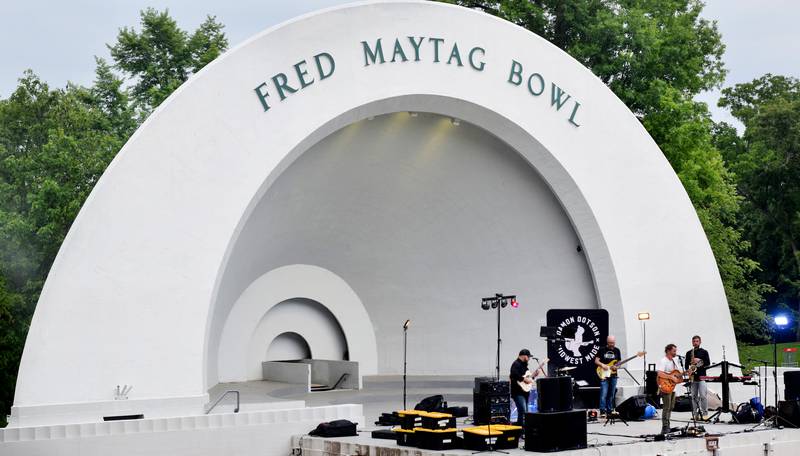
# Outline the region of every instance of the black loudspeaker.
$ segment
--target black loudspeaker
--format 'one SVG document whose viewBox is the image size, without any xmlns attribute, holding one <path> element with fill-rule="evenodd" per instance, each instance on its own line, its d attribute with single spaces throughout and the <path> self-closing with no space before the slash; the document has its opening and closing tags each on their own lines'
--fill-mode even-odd
<svg viewBox="0 0 800 456">
<path fill-rule="evenodd" d="M 792 401 L 779 401 L 778 414 L 779 418 L 781 419 L 779 423 L 788 427 L 792 427 L 796 428 L 800 427 L 800 401 L 794 400 Z"/>
<path fill-rule="evenodd" d="M 538 393 L 537 398 L 537 406 L 539 412 L 559 412 L 572 410 L 573 406 L 572 383 L 572 377 L 549 377 L 536 379 Z"/>
<path fill-rule="evenodd" d="M 599 408 L 600 387 L 592 387 L 589 386 L 585 387 L 579 387 L 575 389 L 573 405 L 575 408 L 590 409 L 595 409 Z"/>
<path fill-rule="evenodd" d="M 638 420 L 644 416 L 645 409 L 648 404 L 645 395 L 639 395 L 628 398 L 616 407 L 616 410 L 625 421 Z"/>
<path fill-rule="evenodd" d="M 578 409 L 568 411 L 548 413 L 526 413 L 525 420 L 525 451 L 549 452 L 587 448 L 587 419 L 586 410 Z"/>
<path fill-rule="evenodd" d="M 784 396 L 787 401 L 791 401 L 800 399 L 800 371 L 786 371 L 783 373 L 784 385 Z"/>
<path fill-rule="evenodd" d="M 672 411 L 679 412 L 692 412 L 692 406 L 691 397 L 687 395 L 681 395 L 675 397 L 675 404 Z"/>
<path fill-rule="evenodd" d="M 653 370 L 647 370 L 645 376 L 646 374 L 645 383 L 645 393 L 650 399 L 655 398 L 658 394 L 657 375 L 657 371 Z"/>
</svg>

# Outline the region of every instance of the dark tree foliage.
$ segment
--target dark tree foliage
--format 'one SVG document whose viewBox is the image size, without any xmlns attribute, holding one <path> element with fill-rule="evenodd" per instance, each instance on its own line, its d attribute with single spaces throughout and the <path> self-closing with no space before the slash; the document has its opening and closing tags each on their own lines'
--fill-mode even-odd
<svg viewBox="0 0 800 456">
<path fill-rule="evenodd" d="M 713 140 L 714 125 L 704 104 L 693 101 L 694 95 L 721 84 L 725 74 L 721 58 L 724 48 L 716 25 L 700 17 L 704 5 L 698 0 L 518 0 L 493 1 L 462 0 L 449 2 L 477 9 L 510 21 L 547 39 L 593 71 L 637 116 L 660 147 L 680 178 L 698 213 L 714 253 L 724 284 L 737 336 L 742 341 L 764 341 L 763 294 L 771 288 L 754 278 L 759 265 L 747 256 L 749 244 L 743 237 L 737 221 L 741 200 L 736 191 L 735 182 Z"/>
</svg>

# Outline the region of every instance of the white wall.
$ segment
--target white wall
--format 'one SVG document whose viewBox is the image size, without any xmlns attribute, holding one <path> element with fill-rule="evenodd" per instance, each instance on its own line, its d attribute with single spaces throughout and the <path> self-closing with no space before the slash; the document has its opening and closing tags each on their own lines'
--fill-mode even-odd
<svg viewBox="0 0 800 456">
<path fill-rule="evenodd" d="M 575 248 L 581 243 L 556 197 L 534 169 L 518 153 L 486 131 L 463 121 L 457 126 L 444 116 L 401 112 L 354 123 L 323 139 L 302 155 L 270 187 L 248 219 L 232 251 L 220 287 L 218 308 L 228 307 L 256 277 L 285 264 L 312 264 L 333 271 L 353 289 L 366 308 L 376 334 L 379 373 L 402 373 L 402 323 L 409 318 L 409 373 L 491 373 L 495 362 L 496 314 L 480 309 L 480 298 L 501 292 L 517 294 L 521 307 L 503 311 L 503 365 L 523 347 L 545 349 L 537 334 L 549 308 L 597 308 L 597 299 L 585 256 Z M 288 330 L 321 337 L 326 328 L 310 309 L 294 309 L 291 314 L 272 315 L 280 305 L 264 317 L 273 326 L 272 333 Z M 323 345 L 311 343 L 314 358 L 329 359 L 315 348 Z M 261 373 L 259 361 L 254 372 Z"/>
<path fill-rule="evenodd" d="M 221 287 L 239 237 L 267 191 L 291 163 L 319 141 L 346 126 L 370 116 L 403 111 L 422 111 L 456 117 L 492 133 L 523 157 L 539 173 L 559 202 L 584 247 L 598 304 L 609 311 L 612 328 L 625 352 L 640 346 L 635 312 L 645 306 L 655 315 L 648 329 L 648 342 L 686 340 L 699 331 L 710 349 L 727 344 L 729 360 L 737 357 L 726 301 L 714 258 L 693 207 L 666 159 L 638 121 L 601 81 L 561 50 L 519 27 L 475 11 L 432 2 L 383 2 L 344 6 L 298 19 L 262 33 L 209 65 L 178 90 L 139 129 L 105 172 L 77 217 L 51 269 L 32 322 L 21 363 L 14 408 L 110 401 L 116 384 L 134 384 L 131 401 L 187 400 L 187 411 L 202 408 L 208 387 L 220 378 L 218 355 L 228 310 Z M 359 41 L 410 36 L 441 37 L 466 49 L 479 45 L 485 50 L 484 71 L 433 61 L 429 42 L 422 61 L 366 66 Z M 323 51 L 335 56 L 337 72 L 282 101 L 273 95 L 273 108 L 265 113 L 253 89 L 279 72 L 292 72 L 294 65 Z M 544 95 L 538 98 L 507 82 L 511 60 L 520 61 L 528 73 L 536 70 L 581 102 L 580 128 L 570 124 L 564 109 L 558 112 Z M 678 323 L 678 316 L 699 312 L 715 316 L 702 330 Z M 469 275 L 479 259 L 459 262 L 459 272 Z M 517 285 L 495 280 L 485 288 L 510 290 Z M 456 212 L 471 203 L 451 195 L 451 206 Z M 372 335 L 398 338 L 382 328 Z M 337 317 L 349 342 L 347 322 Z M 432 268 L 431 279 L 448 277 Z M 371 270 L 380 281 L 382 270 Z M 386 348 L 386 357 L 399 350 Z M 389 254 L 382 264 L 391 266 Z"/>
</svg>

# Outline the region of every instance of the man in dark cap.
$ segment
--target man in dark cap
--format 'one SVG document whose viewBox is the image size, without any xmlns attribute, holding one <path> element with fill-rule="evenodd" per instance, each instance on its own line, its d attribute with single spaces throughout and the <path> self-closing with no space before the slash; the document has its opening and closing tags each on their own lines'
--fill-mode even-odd
<svg viewBox="0 0 800 456">
<path fill-rule="evenodd" d="M 527 349 L 522 349 L 519 353 L 518 357 L 511 366 L 510 371 L 510 385 L 511 397 L 517 407 L 518 415 L 516 424 L 523 427 L 525 413 L 527 412 L 527 407 L 529 395 L 529 391 L 525 391 L 520 385 L 520 382 L 528 385 L 533 383 L 532 376 L 529 371 L 528 364 L 532 353 Z"/>
</svg>

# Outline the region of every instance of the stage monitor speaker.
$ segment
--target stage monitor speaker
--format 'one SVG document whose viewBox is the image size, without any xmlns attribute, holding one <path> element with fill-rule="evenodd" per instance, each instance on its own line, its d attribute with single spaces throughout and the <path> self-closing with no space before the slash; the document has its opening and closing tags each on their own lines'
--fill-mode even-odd
<svg viewBox="0 0 800 456">
<path fill-rule="evenodd" d="M 646 406 L 648 405 L 647 400 L 645 395 L 639 395 L 630 397 L 617 406 L 616 410 L 623 419 L 627 421 L 637 420 L 643 417 L 645 412 Z"/>
<path fill-rule="evenodd" d="M 568 411 L 548 413 L 526 413 L 525 420 L 525 444 L 524 448 L 526 451 L 549 452 L 587 448 L 587 419 L 586 410 L 577 409 Z"/>
<path fill-rule="evenodd" d="M 536 379 L 538 393 L 537 396 L 537 409 L 541 412 L 559 412 L 572 410 L 573 406 L 572 383 L 572 377 L 549 377 Z"/>
<path fill-rule="evenodd" d="M 781 419 L 779 424 L 789 427 L 797 428 L 800 427 L 800 401 L 794 400 L 792 401 L 779 401 L 778 415 Z"/>
<path fill-rule="evenodd" d="M 796 400 L 800 399 L 800 371 L 785 371 L 783 374 L 784 386 L 785 390 L 784 391 L 785 398 L 787 401 Z"/>
</svg>

